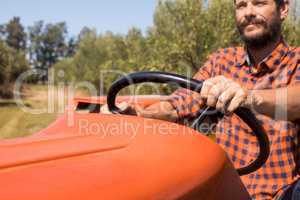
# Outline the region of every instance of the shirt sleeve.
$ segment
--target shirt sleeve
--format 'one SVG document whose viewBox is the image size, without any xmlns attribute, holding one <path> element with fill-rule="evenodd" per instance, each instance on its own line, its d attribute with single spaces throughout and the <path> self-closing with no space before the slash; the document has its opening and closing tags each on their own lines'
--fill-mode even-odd
<svg viewBox="0 0 300 200">
<path fill-rule="evenodd" d="M 296 70 L 295 68 L 295 73 L 293 75 L 291 79 L 291 85 L 295 84 L 299 84 L 300 82 L 300 63 L 297 63 Z M 293 73 L 289 71 L 288 73 Z"/>
<path fill-rule="evenodd" d="M 172 94 L 168 100 L 176 110 L 178 115 L 179 119 L 186 118 L 195 117 L 199 111 L 200 111 L 204 104 L 203 100 L 200 97 L 199 93 L 186 89 L 182 88 L 179 88 Z M 203 81 L 211 77 L 212 77 L 212 71 L 214 67 L 215 63 L 215 56 L 213 53 L 209 58 L 208 60 L 199 70 L 194 76 L 193 78 L 198 80 Z"/>
</svg>

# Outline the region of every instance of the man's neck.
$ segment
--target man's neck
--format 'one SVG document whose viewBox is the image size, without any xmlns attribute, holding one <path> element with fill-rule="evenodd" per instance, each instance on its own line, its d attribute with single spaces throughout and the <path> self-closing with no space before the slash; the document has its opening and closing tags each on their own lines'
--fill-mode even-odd
<svg viewBox="0 0 300 200">
<path fill-rule="evenodd" d="M 267 45 L 263 47 L 259 48 L 252 47 L 248 47 L 248 52 L 250 55 L 252 60 L 251 61 L 253 62 L 254 66 L 256 66 L 265 58 L 269 55 L 271 54 L 271 53 L 277 46 L 280 42 L 281 41 L 281 37 L 279 37 L 273 42 L 271 42 Z"/>
</svg>

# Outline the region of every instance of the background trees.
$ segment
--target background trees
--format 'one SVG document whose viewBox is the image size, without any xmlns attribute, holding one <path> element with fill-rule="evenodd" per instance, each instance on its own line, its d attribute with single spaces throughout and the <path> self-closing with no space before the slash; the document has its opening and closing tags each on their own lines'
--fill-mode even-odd
<svg viewBox="0 0 300 200">
<path fill-rule="evenodd" d="M 239 41 L 238 36 L 235 30 L 234 15 L 233 6 L 231 1 L 214 0 L 210 2 L 209 6 L 205 7 L 202 0 L 177 0 L 173 1 L 159 1 L 154 17 L 154 25 L 150 31 L 150 37 L 153 41 L 153 46 L 158 58 L 163 66 L 167 65 L 171 68 L 175 69 L 182 68 L 189 68 L 193 71 L 196 72 L 203 62 L 211 52 L 219 48 L 231 45 L 236 45 Z"/>
<path fill-rule="evenodd" d="M 72 56 L 75 52 L 76 42 L 74 38 L 72 38 L 67 41 L 67 30 L 66 23 L 62 22 L 54 24 L 49 23 L 44 25 L 44 21 L 39 21 L 29 28 L 29 38 L 30 46 L 29 48 L 30 62 L 34 68 L 43 70 L 47 72 L 52 66 L 57 62 L 62 59 L 66 57 Z M 45 81 L 47 80 L 47 74 L 46 72 L 46 76 L 42 76 L 42 80 Z"/>
<path fill-rule="evenodd" d="M 1 36 L 6 42 L 8 46 L 16 50 L 23 51 L 25 51 L 26 47 L 26 35 L 25 30 L 23 26 L 20 21 L 20 18 L 18 17 L 13 17 L 7 24 L 0 26 L 2 27 L 0 30 Z"/>
<path fill-rule="evenodd" d="M 113 73 L 107 73 L 105 77 L 101 76 L 101 72 L 112 70 L 128 73 L 133 71 L 152 70 L 156 70 L 173 72 L 190 76 L 200 67 L 207 58 L 210 53 L 220 48 L 235 45 L 239 45 L 241 41 L 235 27 L 234 10 L 233 4 L 231 0 L 211 0 L 208 5 L 202 0 L 159 0 L 154 15 L 153 27 L 152 25 L 144 35 L 138 28 L 132 27 L 126 35 L 122 35 L 114 34 L 109 32 L 104 34 L 97 35 L 96 30 L 92 31 L 86 28 L 82 32 L 77 50 L 75 56 L 69 59 L 64 60 L 55 65 L 54 69 L 62 69 L 68 73 L 66 79 L 73 80 L 86 80 L 91 81 L 99 88 L 102 80 L 103 83 L 104 93 L 119 74 Z M 284 28 L 284 34 L 288 42 L 293 45 L 300 45 L 300 26 L 299 21 L 295 21 L 291 18 L 286 21 Z"/>
<path fill-rule="evenodd" d="M 109 32 L 98 34 L 95 30 L 85 26 L 77 37 L 70 38 L 68 35 L 67 26 L 65 22 L 51 23 L 37 22 L 26 29 L 22 26 L 20 18 L 14 17 L 6 24 L 0 25 L 0 84 L 13 82 L 18 75 L 28 68 L 41 69 L 47 72 L 52 69 L 57 81 L 63 81 L 67 83 L 79 81 L 89 81 L 96 87 L 106 92 L 112 81 L 122 74 L 134 71 L 151 70 L 169 71 L 190 76 L 203 64 L 209 54 L 219 48 L 240 44 L 240 39 L 235 27 L 233 0 L 212 0 L 208 1 L 198 0 L 159 0 L 154 14 L 153 24 L 144 34 L 138 27 L 132 27 L 127 34 L 122 35 Z M 285 39 L 292 45 L 300 45 L 300 25 L 298 3 L 292 0 L 291 16 L 285 23 L 283 31 Z M 43 82 L 47 82 L 47 73 L 44 77 L 36 77 L 36 82 L 40 78 Z"/>
</svg>

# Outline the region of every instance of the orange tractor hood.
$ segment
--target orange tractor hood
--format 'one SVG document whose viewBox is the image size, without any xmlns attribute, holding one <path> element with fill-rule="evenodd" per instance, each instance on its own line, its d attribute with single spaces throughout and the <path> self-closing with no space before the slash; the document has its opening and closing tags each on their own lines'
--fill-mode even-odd
<svg viewBox="0 0 300 200">
<path fill-rule="evenodd" d="M 223 150 L 209 139 L 190 128 L 173 123 L 163 121 L 123 115 L 108 115 L 96 113 L 81 114 L 74 111 L 68 112 L 44 130 L 30 137 L 18 139 L 0 141 L 0 184 L 1 188 L 0 195 L 1 199 L 13 200 L 22 199 L 38 200 L 95 199 L 190 199 L 216 200 L 221 199 L 250 199 L 235 170 L 227 158 Z M 73 105 L 77 106 L 80 102 L 102 104 L 106 101 L 102 99 L 94 101 L 86 99 L 77 99 Z M 145 105 L 151 102 L 159 100 L 159 98 L 143 98 L 138 100 L 139 105 Z"/>
</svg>

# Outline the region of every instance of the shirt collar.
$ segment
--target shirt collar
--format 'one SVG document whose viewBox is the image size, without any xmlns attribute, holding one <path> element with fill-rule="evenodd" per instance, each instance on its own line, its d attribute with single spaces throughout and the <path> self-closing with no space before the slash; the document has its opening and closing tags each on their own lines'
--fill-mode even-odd
<svg viewBox="0 0 300 200">
<path fill-rule="evenodd" d="M 255 73 L 259 73 L 264 70 L 266 70 L 270 72 L 274 70 L 281 62 L 283 58 L 287 55 L 289 47 L 287 43 L 281 38 L 280 42 L 278 44 L 272 52 L 259 63 L 258 68 Z M 237 62 L 240 66 L 245 65 L 249 67 L 251 67 L 251 60 L 247 50 L 247 48 L 245 45 L 244 47 L 239 55 L 237 55 Z"/>
</svg>

